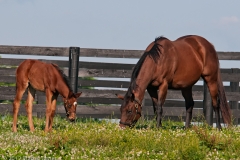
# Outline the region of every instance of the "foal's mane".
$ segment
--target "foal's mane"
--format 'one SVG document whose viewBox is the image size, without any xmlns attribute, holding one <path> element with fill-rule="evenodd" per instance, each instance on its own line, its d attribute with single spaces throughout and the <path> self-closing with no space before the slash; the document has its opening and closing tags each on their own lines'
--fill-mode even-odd
<svg viewBox="0 0 240 160">
<path fill-rule="evenodd" d="M 161 36 L 156 38 L 155 39 L 154 44 L 150 50 L 149 51 L 145 51 L 144 53 L 139 60 L 135 66 L 133 71 L 132 73 L 131 80 L 131 84 L 128 90 L 126 95 L 127 97 L 131 97 L 132 93 L 133 90 L 139 86 L 136 83 L 136 79 L 147 56 L 148 57 L 149 57 L 153 59 L 156 64 L 157 62 L 157 61 L 160 57 L 161 51 L 159 47 L 162 47 L 162 45 L 158 43 L 156 43 L 160 40 L 167 39 L 167 38 Z"/>
<path fill-rule="evenodd" d="M 60 69 L 58 65 L 51 63 L 53 67 L 54 66 L 55 67 L 62 77 L 65 83 L 71 92 L 72 92 L 71 86 L 70 86 L 68 78 L 63 72 L 64 71 Z"/>
</svg>

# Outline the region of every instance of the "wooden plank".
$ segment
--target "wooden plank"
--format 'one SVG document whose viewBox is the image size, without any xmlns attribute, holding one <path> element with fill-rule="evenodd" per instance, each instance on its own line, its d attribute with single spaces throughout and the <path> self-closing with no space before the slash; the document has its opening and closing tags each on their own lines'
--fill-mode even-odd
<svg viewBox="0 0 240 160">
<path fill-rule="evenodd" d="M 80 55 L 86 57 L 100 57 L 117 58 L 140 58 L 144 52 L 144 50 L 125 50 L 107 49 L 97 49 L 85 48 L 81 48 L 80 51 Z M 219 51 L 217 52 L 219 60 L 240 60 L 240 52 L 223 52 Z"/>
<path fill-rule="evenodd" d="M 5 76 L 4 74 L 0 76 L 0 82 L 11 83 L 15 83 L 16 81 L 16 80 L 15 76 Z M 0 68 L 0 72 L 1 74 L 1 70 Z"/>
<path fill-rule="evenodd" d="M 126 91 L 116 90 L 106 90 L 88 89 L 81 89 L 82 93 L 81 97 L 93 97 L 110 98 L 117 98 L 115 97 L 116 92 L 118 94 L 125 95 Z M 167 97 L 166 99 L 183 99 L 182 94 L 181 96 L 181 91 L 177 90 L 168 90 Z M 240 101 L 240 93 L 234 92 L 226 92 L 227 99 L 233 101 Z M 196 100 L 203 100 L 203 92 L 201 91 L 193 91 L 193 99 Z M 145 95 L 145 99 L 146 98 L 150 99 L 150 97 L 148 93 L 146 91 Z"/>
<path fill-rule="evenodd" d="M 8 58 L 0 58 L 0 64 L 2 65 L 13 66 L 17 67 L 20 63 L 24 61 L 24 59 L 20 59 Z"/>
<path fill-rule="evenodd" d="M 50 56 L 69 56 L 69 48 L 67 47 L 48 47 L 30 46 L 16 46 L 0 45 L 0 54 L 8 54 L 25 55 L 33 55 Z"/>
<path fill-rule="evenodd" d="M 78 82 L 78 86 L 83 87 L 104 87 L 119 88 L 128 88 L 130 84 L 130 82 L 124 81 L 119 81 L 103 80 L 87 80 L 79 79 Z"/>
<path fill-rule="evenodd" d="M 228 101 L 240 101 L 240 93 L 238 92 L 239 93 L 235 92 L 227 92 L 225 93 Z"/>
<path fill-rule="evenodd" d="M 118 97 L 114 98 L 103 98 L 93 97 L 95 98 L 91 97 L 80 97 L 78 100 L 78 104 L 86 104 L 86 103 L 90 105 L 91 106 L 93 106 L 101 104 L 119 104 L 119 106 L 122 102 L 122 100 L 117 98 Z"/>
<path fill-rule="evenodd" d="M 27 59 L 21 59 L 5 58 L 0 58 L 0 63 L 1 65 L 12 66 L 16 68 L 25 60 Z M 69 66 L 69 62 L 68 61 L 58 60 L 53 60 L 41 59 L 37 59 L 40 61 L 47 63 L 52 63 L 56 64 L 60 67 L 67 67 Z"/>
<path fill-rule="evenodd" d="M 168 90 L 167 96 L 166 99 L 183 99 L 183 97 L 181 93 L 181 91 L 176 91 Z M 193 96 L 193 99 L 196 100 L 202 100 L 203 98 L 203 92 L 201 91 L 194 91 L 192 92 Z"/>
<path fill-rule="evenodd" d="M 224 52 L 218 51 L 217 54 L 218 52 L 218 56 L 219 60 L 240 60 L 240 52 Z"/>
<path fill-rule="evenodd" d="M 126 81 L 119 81 L 115 80 L 117 81 L 111 80 L 86 80 L 79 78 L 78 82 L 78 86 L 81 87 L 100 87 L 117 88 L 126 88 L 127 90 L 128 86 L 129 88 L 130 82 Z M 194 91 L 203 91 L 203 86 L 201 85 L 194 85 L 192 89 Z M 224 88 L 226 92 L 230 92 L 231 91 L 230 86 L 224 86 Z"/>
<path fill-rule="evenodd" d="M 185 107 L 185 101 L 183 100 L 166 100 L 163 106 L 166 107 Z M 194 104 L 194 108 L 203 108 L 203 102 L 201 101 L 195 101 Z M 152 108 L 152 100 L 150 99 L 146 99 L 144 105 L 145 106 L 149 106 L 151 110 Z"/>
<path fill-rule="evenodd" d="M 87 89 L 82 89 L 80 90 L 82 93 L 80 97 L 80 98 L 83 97 L 91 97 L 106 98 L 116 98 L 116 94 L 115 96 L 116 93 L 123 95 L 125 95 L 126 91 L 114 90 L 101 90 L 93 89 L 95 90 Z"/>
<path fill-rule="evenodd" d="M 12 104 L 0 104 L 0 113 L 5 113 L 10 112 L 12 113 L 13 108 Z M 46 105 L 44 104 L 34 104 L 33 107 L 33 112 L 45 112 L 46 108 Z M 21 104 L 19 110 L 19 112 L 26 112 L 25 105 L 23 104 Z"/>
<path fill-rule="evenodd" d="M 81 68 L 79 72 L 79 77 L 108 77 L 125 78 L 130 78 L 132 73 L 132 71 L 130 70 L 122 70 L 104 69 L 91 69 Z M 229 81 L 236 82 L 240 81 L 240 74 L 232 73 L 222 73 L 222 77 L 223 81 Z M 0 68 L 0 74 L 3 75 L 15 75 L 16 69 L 17 68 Z M 59 65 L 63 67 L 68 64 L 64 61 L 60 63 L 59 62 L 59 61 L 54 61 L 59 63 L 56 64 L 61 64 Z M 64 73 L 67 75 L 68 69 L 63 68 Z M 49 62 L 51 62 L 50 60 Z M 52 62 L 54 62 L 53 60 Z"/>
<path fill-rule="evenodd" d="M 5 95 L 1 94 L 0 96 L 0 100 L 8 100 L 13 101 L 15 97 L 15 95 L 7 95 L 3 94 Z M 24 95 L 22 99 L 25 100 L 26 99 L 26 95 Z"/>
<path fill-rule="evenodd" d="M 222 82 L 223 81 L 227 81 L 230 82 L 228 81 L 235 82 L 239 82 L 240 80 L 240 74 L 236 73 L 221 73 Z"/>
<path fill-rule="evenodd" d="M 100 87 L 117 88 L 126 88 L 126 89 L 130 86 L 130 82 L 128 81 L 109 80 L 86 80 L 79 78 L 78 83 L 78 87 Z M 194 91 L 203 91 L 203 86 L 201 85 L 194 85 L 192 89 Z M 226 91 L 230 92 L 231 90 L 230 91 L 230 86 L 224 86 L 225 91 Z"/>
<path fill-rule="evenodd" d="M 15 76 L 16 70 L 16 68 L 0 68 L 0 75 L 3 76 Z"/>
<path fill-rule="evenodd" d="M 124 70 L 107 69 L 93 69 L 81 68 L 79 71 L 79 77 L 109 77 L 126 78 L 130 78 L 132 74 L 132 70 L 128 70 L 122 69 Z M 222 73 L 221 76 L 223 81 L 231 81 L 236 82 L 240 81 L 240 74 L 232 73 Z M 111 68 L 110 65 L 109 68 Z M 202 78 L 199 79 L 202 80 Z"/>
<path fill-rule="evenodd" d="M 79 68 L 94 69 L 107 69 L 111 68 L 113 70 L 133 70 L 133 69 L 136 64 L 130 64 L 118 63 L 114 63 L 98 62 L 88 62 L 80 61 L 79 64 Z M 231 73 L 233 75 L 237 75 L 236 73 L 232 73 L 232 70 L 233 69 L 220 69 L 221 73 Z M 57 65 L 57 62 L 56 63 Z"/>
<path fill-rule="evenodd" d="M 232 70 L 234 69 L 230 68 L 231 69 L 227 68 L 220 68 L 220 72 L 223 73 L 233 73 Z"/>
<path fill-rule="evenodd" d="M 137 58 L 141 57 L 141 55 L 145 52 L 142 50 L 125 50 L 109 49 L 99 49 L 85 48 L 81 48 L 80 51 L 80 56 L 87 57 L 98 57 L 115 58 Z"/>
<path fill-rule="evenodd" d="M 115 98 L 116 94 L 115 96 L 116 92 L 118 94 L 125 95 L 126 91 L 116 90 L 102 90 L 92 89 L 94 90 L 88 89 L 81 89 L 82 93 L 81 97 L 94 97 L 111 98 Z M 167 99 L 182 99 L 181 91 L 175 90 L 168 90 Z M 193 91 L 193 98 L 196 100 L 202 100 L 203 96 L 203 93 L 200 91 Z M 149 94 L 146 91 L 145 96 L 145 98 L 150 98 Z"/>
<path fill-rule="evenodd" d="M 3 95 L 15 95 L 16 91 L 16 87 L 14 86 L 0 86 L 0 96 Z"/>
<path fill-rule="evenodd" d="M 132 71 L 130 70 L 119 70 L 103 69 L 85 69 L 83 68 L 79 70 L 79 72 L 78 76 L 81 77 L 106 77 L 113 78 L 111 77 L 122 78 L 130 78 L 132 73 Z"/>
<path fill-rule="evenodd" d="M 97 62 L 88 62 L 80 61 L 79 64 L 79 68 L 94 69 L 104 69 L 119 70 L 133 70 L 133 69 L 135 65 L 136 64 L 131 64 L 117 63 L 113 63 Z"/>
</svg>

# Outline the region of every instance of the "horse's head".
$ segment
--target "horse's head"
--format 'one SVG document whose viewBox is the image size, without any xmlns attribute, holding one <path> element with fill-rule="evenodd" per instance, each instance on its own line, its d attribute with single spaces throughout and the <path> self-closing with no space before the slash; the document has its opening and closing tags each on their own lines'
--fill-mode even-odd
<svg viewBox="0 0 240 160">
<path fill-rule="evenodd" d="M 121 117 L 119 126 L 122 128 L 129 127 L 134 127 L 134 126 L 138 120 L 141 116 L 142 105 L 140 101 L 136 98 L 135 97 L 133 93 L 131 96 L 132 97 L 124 97 L 120 95 L 116 94 L 116 95 L 118 98 L 123 100 L 123 102 L 120 109 L 121 113 Z"/>
<path fill-rule="evenodd" d="M 67 98 L 63 98 L 64 102 L 64 106 L 66 111 L 66 115 L 69 121 L 73 122 L 74 120 L 75 122 L 76 116 L 76 112 L 77 102 L 77 98 L 80 97 L 81 93 L 82 95 L 82 92 L 78 93 L 74 93 L 70 92 L 68 97 Z"/>
</svg>

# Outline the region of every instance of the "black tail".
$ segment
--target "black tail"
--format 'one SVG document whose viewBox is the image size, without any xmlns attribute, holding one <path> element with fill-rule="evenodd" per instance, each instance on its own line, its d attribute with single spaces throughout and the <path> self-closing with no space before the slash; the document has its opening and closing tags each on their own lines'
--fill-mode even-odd
<svg viewBox="0 0 240 160">
<path fill-rule="evenodd" d="M 219 103 L 218 101 L 220 108 L 221 112 L 224 122 L 225 123 L 231 125 L 232 123 L 231 115 L 231 111 L 229 105 L 228 105 L 224 89 L 223 84 L 221 79 L 220 68 L 218 71 L 218 95 Z"/>
</svg>

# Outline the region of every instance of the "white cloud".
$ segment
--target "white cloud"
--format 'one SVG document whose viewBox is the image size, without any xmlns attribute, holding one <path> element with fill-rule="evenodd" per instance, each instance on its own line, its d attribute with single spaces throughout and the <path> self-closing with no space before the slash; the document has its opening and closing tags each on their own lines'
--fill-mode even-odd
<svg viewBox="0 0 240 160">
<path fill-rule="evenodd" d="M 223 17 L 220 19 L 220 23 L 226 25 L 226 24 L 230 24 L 239 23 L 240 21 L 240 19 L 238 17 L 234 16 L 231 16 L 227 17 Z"/>
</svg>

